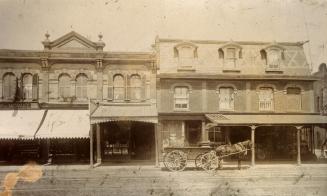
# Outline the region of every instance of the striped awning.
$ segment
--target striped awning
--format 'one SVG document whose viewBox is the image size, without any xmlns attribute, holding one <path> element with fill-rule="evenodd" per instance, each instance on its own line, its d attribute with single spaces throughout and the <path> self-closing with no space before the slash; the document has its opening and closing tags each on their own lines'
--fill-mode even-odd
<svg viewBox="0 0 327 196">
<path fill-rule="evenodd" d="M 114 121 L 135 121 L 151 123 L 157 123 L 158 121 L 158 116 L 157 111 L 155 106 L 142 104 L 143 105 L 135 104 L 126 105 L 120 104 L 122 105 L 99 105 L 94 111 L 91 115 L 91 124 Z"/>
<path fill-rule="evenodd" d="M 45 110 L 1 110 L 0 113 L 0 139 L 33 139 L 35 133 L 40 125 L 41 122 L 45 112 Z"/>
<path fill-rule="evenodd" d="M 89 138 L 90 123 L 89 114 L 89 110 L 48 110 L 46 117 L 40 128 L 35 135 L 36 138 Z"/>
</svg>

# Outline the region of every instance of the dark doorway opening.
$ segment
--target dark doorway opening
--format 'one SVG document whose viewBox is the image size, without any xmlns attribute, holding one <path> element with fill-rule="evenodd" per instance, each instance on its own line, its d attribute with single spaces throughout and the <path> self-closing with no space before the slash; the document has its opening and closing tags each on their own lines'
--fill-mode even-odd
<svg viewBox="0 0 327 196">
<path fill-rule="evenodd" d="M 122 121 L 116 122 L 110 122 L 102 124 L 101 135 L 102 157 L 103 161 L 117 161 L 121 162 L 140 161 L 155 161 L 155 143 L 154 124 L 150 123 L 138 122 Z"/>
<path fill-rule="evenodd" d="M 296 130 L 294 127 L 278 126 L 265 126 L 263 127 L 258 127 L 255 132 L 256 150 L 256 160 L 260 161 L 261 160 L 295 160 L 297 155 L 296 142 L 297 144 L 296 137 Z"/>
</svg>

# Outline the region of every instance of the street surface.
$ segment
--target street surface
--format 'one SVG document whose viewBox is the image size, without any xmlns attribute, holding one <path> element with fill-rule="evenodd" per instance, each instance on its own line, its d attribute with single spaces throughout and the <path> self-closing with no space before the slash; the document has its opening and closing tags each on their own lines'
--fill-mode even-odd
<svg viewBox="0 0 327 196">
<path fill-rule="evenodd" d="M 42 166 L 43 175 L 38 181 L 34 182 L 18 181 L 12 193 L 13 196 L 69 196 L 73 195 L 80 196 L 116 196 L 121 195 L 125 196 L 129 195 L 136 196 L 199 196 L 293 196 L 309 196 L 313 195 L 322 196 L 327 196 L 327 164 L 305 164 L 298 166 L 291 164 L 275 164 L 271 165 L 257 165 L 254 169 L 244 165 L 242 170 L 237 170 L 235 165 L 228 165 L 214 173 L 209 173 L 191 168 L 181 172 L 172 172 L 151 166 L 103 166 L 93 169 L 86 165 Z M 0 166 L 0 177 L 2 182 L 8 172 L 16 172 L 22 166 Z"/>
</svg>

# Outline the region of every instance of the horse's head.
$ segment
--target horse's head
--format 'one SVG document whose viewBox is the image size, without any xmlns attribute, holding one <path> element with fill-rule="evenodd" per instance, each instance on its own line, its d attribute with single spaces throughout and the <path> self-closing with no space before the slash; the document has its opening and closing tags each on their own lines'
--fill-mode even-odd
<svg viewBox="0 0 327 196">
<path fill-rule="evenodd" d="M 247 140 L 242 142 L 241 142 L 243 146 L 247 148 L 247 149 L 251 149 L 252 148 L 252 144 L 251 140 Z"/>
</svg>

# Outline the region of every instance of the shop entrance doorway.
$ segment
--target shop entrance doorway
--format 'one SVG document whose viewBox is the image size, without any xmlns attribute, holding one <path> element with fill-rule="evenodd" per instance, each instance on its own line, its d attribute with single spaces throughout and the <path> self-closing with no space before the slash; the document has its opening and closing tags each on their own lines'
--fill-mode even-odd
<svg viewBox="0 0 327 196">
<path fill-rule="evenodd" d="M 116 161 L 120 162 L 141 161 L 155 161 L 155 143 L 154 124 L 150 123 L 137 122 L 125 121 L 118 121 L 116 122 L 110 122 L 102 124 L 101 138 L 102 160 L 105 161 Z"/>
</svg>

